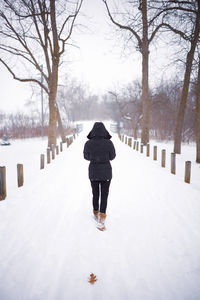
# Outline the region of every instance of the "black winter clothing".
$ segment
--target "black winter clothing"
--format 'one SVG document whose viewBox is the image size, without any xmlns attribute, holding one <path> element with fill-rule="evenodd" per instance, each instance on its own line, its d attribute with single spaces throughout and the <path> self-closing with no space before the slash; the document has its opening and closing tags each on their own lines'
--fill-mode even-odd
<svg viewBox="0 0 200 300">
<path fill-rule="evenodd" d="M 84 158 L 90 161 L 89 170 L 89 179 L 98 181 L 111 180 L 112 176 L 112 170 L 111 166 L 110 161 L 114 159 L 116 155 L 114 145 L 110 139 L 111 137 L 107 130 L 102 122 L 96 122 L 87 137 L 90 140 L 86 142 L 84 148 Z"/>
<path fill-rule="evenodd" d="M 110 180 L 106 181 L 91 181 L 92 190 L 93 196 L 93 208 L 95 211 L 99 211 L 99 196 L 101 199 L 100 208 L 100 212 L 105 213 L 106 213 L 107 203 L 108 196 L 109 192 Z"/>
</svg>

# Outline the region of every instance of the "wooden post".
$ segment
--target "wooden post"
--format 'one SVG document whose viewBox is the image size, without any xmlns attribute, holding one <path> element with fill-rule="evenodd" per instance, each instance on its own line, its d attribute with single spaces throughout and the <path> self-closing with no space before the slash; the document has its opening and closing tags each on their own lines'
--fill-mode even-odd
<svg viewBox="0 0 200 300">
<path fill-rule="evenodd" d="M 157 146 L 154 146 L 154 151 L 153 160 L 157 160 Z"/>
<path fill-rule="evenodd" d="M 141 144 L 140 151 L 142 154 L 143 152 L 143 144 Z"/>
<path fill-rule="evenodd" d="M 150 155 L 150 144 L 147 144 L 146 149 L 146 156 L 149 157 Z"/>
<path fill-rule="evenodd" d="M 59 148 L 57 144 L 56 149 L 56 155 L 60 154 L 59 153 Z"/>
<path fill-rule="evenodd" d="M 44 169 L 44 162 L 45 158 L 44 154 L 41 154 L 40 159 L 40 169 Z"/>
<path fill-rule="evenodd" d="M 127 135 L 125 138 L 125 144 L 127 144 Z"/>
<path fill-rule="evenodd" d="M 61 141 L 60 143 L 60 152 L 64 151 L 63 150 L 63 145 Z"/>
<path fill-rule="evenodd" d="M 184 180 L 186 183 L 190 183 L 191 173 L 191 161 L 186 161 L 185 164 L 185 180 Z"/>
<path fill-rule="evenodd" d="M 162 153 L 161 157 L 162 155 L 161 162 L 161 166 L 164 167 L 166 166 L 166 150 L 164 149 L 163 148 Z"/>
<path fill-rule="evenodd" d="M 53 144 L 51 149 L 52 153 L 52 160 L 55 159 L 55 146 Z"/>
<path fill-rule="evenodd" d="M 171 153 L 171 172 L 172 174 L 176 174 L 176 154 L 175 153 Z"/>
<path fill-rule="evenodd" d="M 134 142 L 133 148 L 135 151 L 136 147 L 136 139 Z"/>
<path fill-rule="evenodd" d="M 51 152 L 50 148 L 47 148 L 47 163 L 48 165 L 51 161 L 50 154 L 50 150 Z"/>
<path fill-rule="evenodd" d="M 69 146 L 69 138 L 66 138 L 66 143 L 68 149 Z"/>
<path fill-rule="evenodd" d="M 122 142 L 124 142 L 124 135 L 122 135 Z"/>
<path fill-rule="evenodd" d="M 136 144 L 136 151 L 140 150 L 139 149 L 139 141 L 137 141 Z"/>
<path fill-rule="evenodd" d="M 129 138 L 128 140 L 128 144 L 131 148 L 132 146 L 132 138 Z"/>
<path fill-rule="evenodd" d="M 19 187 L 23 186 L 24 180 L 23 168 L 23 164 L 17 164 L 17 172 L 18 186 Z"/>
<path fill-rule="evenodd" d="M 4 166 L 2 167 L 0 167 L 0 200 L 4 200 L 6 197 L 7 196 L 6 191 L 6 167 Z"/>
</svg>

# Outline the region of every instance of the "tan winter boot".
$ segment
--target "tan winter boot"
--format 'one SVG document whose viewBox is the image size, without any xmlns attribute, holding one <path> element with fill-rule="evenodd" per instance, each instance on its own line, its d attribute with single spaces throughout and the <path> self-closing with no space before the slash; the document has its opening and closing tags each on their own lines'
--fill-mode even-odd
<svg viewBox="0 0 200 300">
<path fill-rule="evenodd" d="M 103 213 L 100 212 L 99 224 L 98 229 L 102 231 L 103 231 L 107 228 L 105 228 L 105 223 L 106 215 L 107 214 Z"/>
<path fill-rule="evenodd" d="M 95 210 L 93 210 L 94 218 L 97 222 L 98 220 L 99 212 Z"/>
</svg>

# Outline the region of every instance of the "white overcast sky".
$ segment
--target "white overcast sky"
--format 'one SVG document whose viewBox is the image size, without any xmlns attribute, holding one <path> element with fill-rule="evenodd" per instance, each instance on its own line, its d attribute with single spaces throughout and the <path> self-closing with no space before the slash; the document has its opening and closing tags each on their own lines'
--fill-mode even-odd
<svg viewBox="0 0 200 300">
<path fill-rule="evenodd" d="M 114 33 L 114 29 L 107 15 L 103 2 L 100 0 L 85 0 L 82 9 L 82 15 L 77 21 L 77 23 L 84 24 L 86 28 L 79 29 L 79 32 L 72 36 L 79 49 L 71 47 L 70 64 L 65 64 L 66 72 L 89 86 L 91 91 L 95 93 L 102 94 L 108 90 L 116 86 L 124 84 L 133 80 L 141 78 L 141 58 L 139 53 L 136 53 L 133 45 L 133 54 L 125 57 L 121 55 L 123 43 L 116 39 Z M 23 110 L 25 102 L 31 97 L 31 90 L 28 83 L 21 83 L 13 79 L 4 66 L 0 64 L 1 99 L 0 100 L 0 110 L 8 113 Z"/>
</svg>

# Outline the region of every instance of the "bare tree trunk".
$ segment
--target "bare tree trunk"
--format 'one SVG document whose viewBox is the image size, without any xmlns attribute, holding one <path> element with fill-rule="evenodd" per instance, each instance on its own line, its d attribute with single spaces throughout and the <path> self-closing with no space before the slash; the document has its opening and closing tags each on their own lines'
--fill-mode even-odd
<svg viewBox="0 0 200 300">
<path fill-rule="evenodd" d="M 146 145 L 149 141 L 149 85 L 148 81 L 149 65 L 149 49 L 148 34 L 148 30 L 147 9 L 147 0 L 143 0 L 142 3 L 142 15 L 143 29 L 142 50 L 142 109 L 143 113 L 142 124 L 142 138 L 141 138 L 143 145 Z"/>
<path fill-rule="evenodd" d="M 134 139 L 137 140 L 138 136 L 137 132 L 138 134 L 138 127 L 137 122 L 134 128 Z"/>
<path fill-rule="evenodd" d="M 52 145 L 52 144 L 56 146 L 56 123 L 57 119 L 56 102 L 57 87 L 58 81 L 58 59 L 55 58 L 55 60 L 52 68 L 52 72 L 50 80 L 49 89 L 50 90 L 49 97 L 49 122 L 48 141 L 48 146 Z"/>
<path fill-rule="evenodd" d="M 63 127 L 62 122 L 60 115 L 59 109 L 56 103 L 57 120 L 58 122 L 59 131 L 61 136 L 62 142 L 62 143 L 66 143 L 66 138 Z"/>
<path fill-rule="evenodd" d="M 49 86 L 49 92 L 50 90 L 49 97 L 49 124 L 48 141 L 48 145 L 49 147 L 52 143 L 55 147 L 56 145 L 56 122 L 57 118 L 56 105 L 56 99 L 58 80 L 58 76 L 59 56 L 59 51 L 58 36 L 56 20 L 55 11 L 55 0 L 50 0 L 50 5 L 51 11 L 50 15 L 52 27 L 53 44 L 52 63 L 52 72 L 50 77 Z"/>
<path fill-rule="evenodd" d="M 186 67 L 184 79 L 184 83 L 182 92 L 180 104 L 177 118 L 176 125 L 175 133 L 174 148 L 174 153 L 180 154 L 181 152 L 181 147 L 182 133 L 184 118 L 186 106 L 187 99 L 189 87 L 191 71 L 192 67 L 192 63 L 194 55 L 194 50 L 196 49 L 191 49 L 187 56 Z"/>
<path fill-rule="evenodd" d="M 48 136 L 48 146 L 50 147 L 52 144 L 56 146 L 56 116 L 55 103 L 54 99 L 49 97 L 49 119 Z"/>
<path fill-rule="evenodd" d="M 137 136 L 136 125 L 135 118 L 133 117 L 131 120 L 131 129 L 132 135 L 134 138 L 135 140 Z"/>
<path fill-rule="evenodd" d="M 186 63 L 186 67 L 185 71 L 183 88 L 181 98 L 178 114 L 177 119 L 175 132 L 174 143 L 174 152 L 178 154 L 182 153 L 181 152 L 181 147 L 182 133 L 184 118 L 189 87 L 190 81 L 191 72 L 192 68 L 192 64 L 194 56 L 195 49 L 198 41 L 199 36 L 200 18 L 200 3 L 198 0 L 198 12 L 197 12 L 195 28 L 193 40 L 191 41 L 191 45 L 190 50 L 187 55 Z"/>
<path fill-rule="evenodd" d="M 142 123 L 142 141 L 143 145 L 146 145 L 149 141 L 149 105 L 148 78 L 148 66 L 149 58 L 148 49 L 147 47 L 147 52 L 145 48 L 145 53 L 143 53 L 142 60 L 142 110 L 143 114 Z"/>
<path fill-rule="evenodd" d="M 196 162 L 199 163 L 200 163 L 200 57 L 199 57 L 198 74 L 197 86 L 196 95 Z"/>
</svg>

